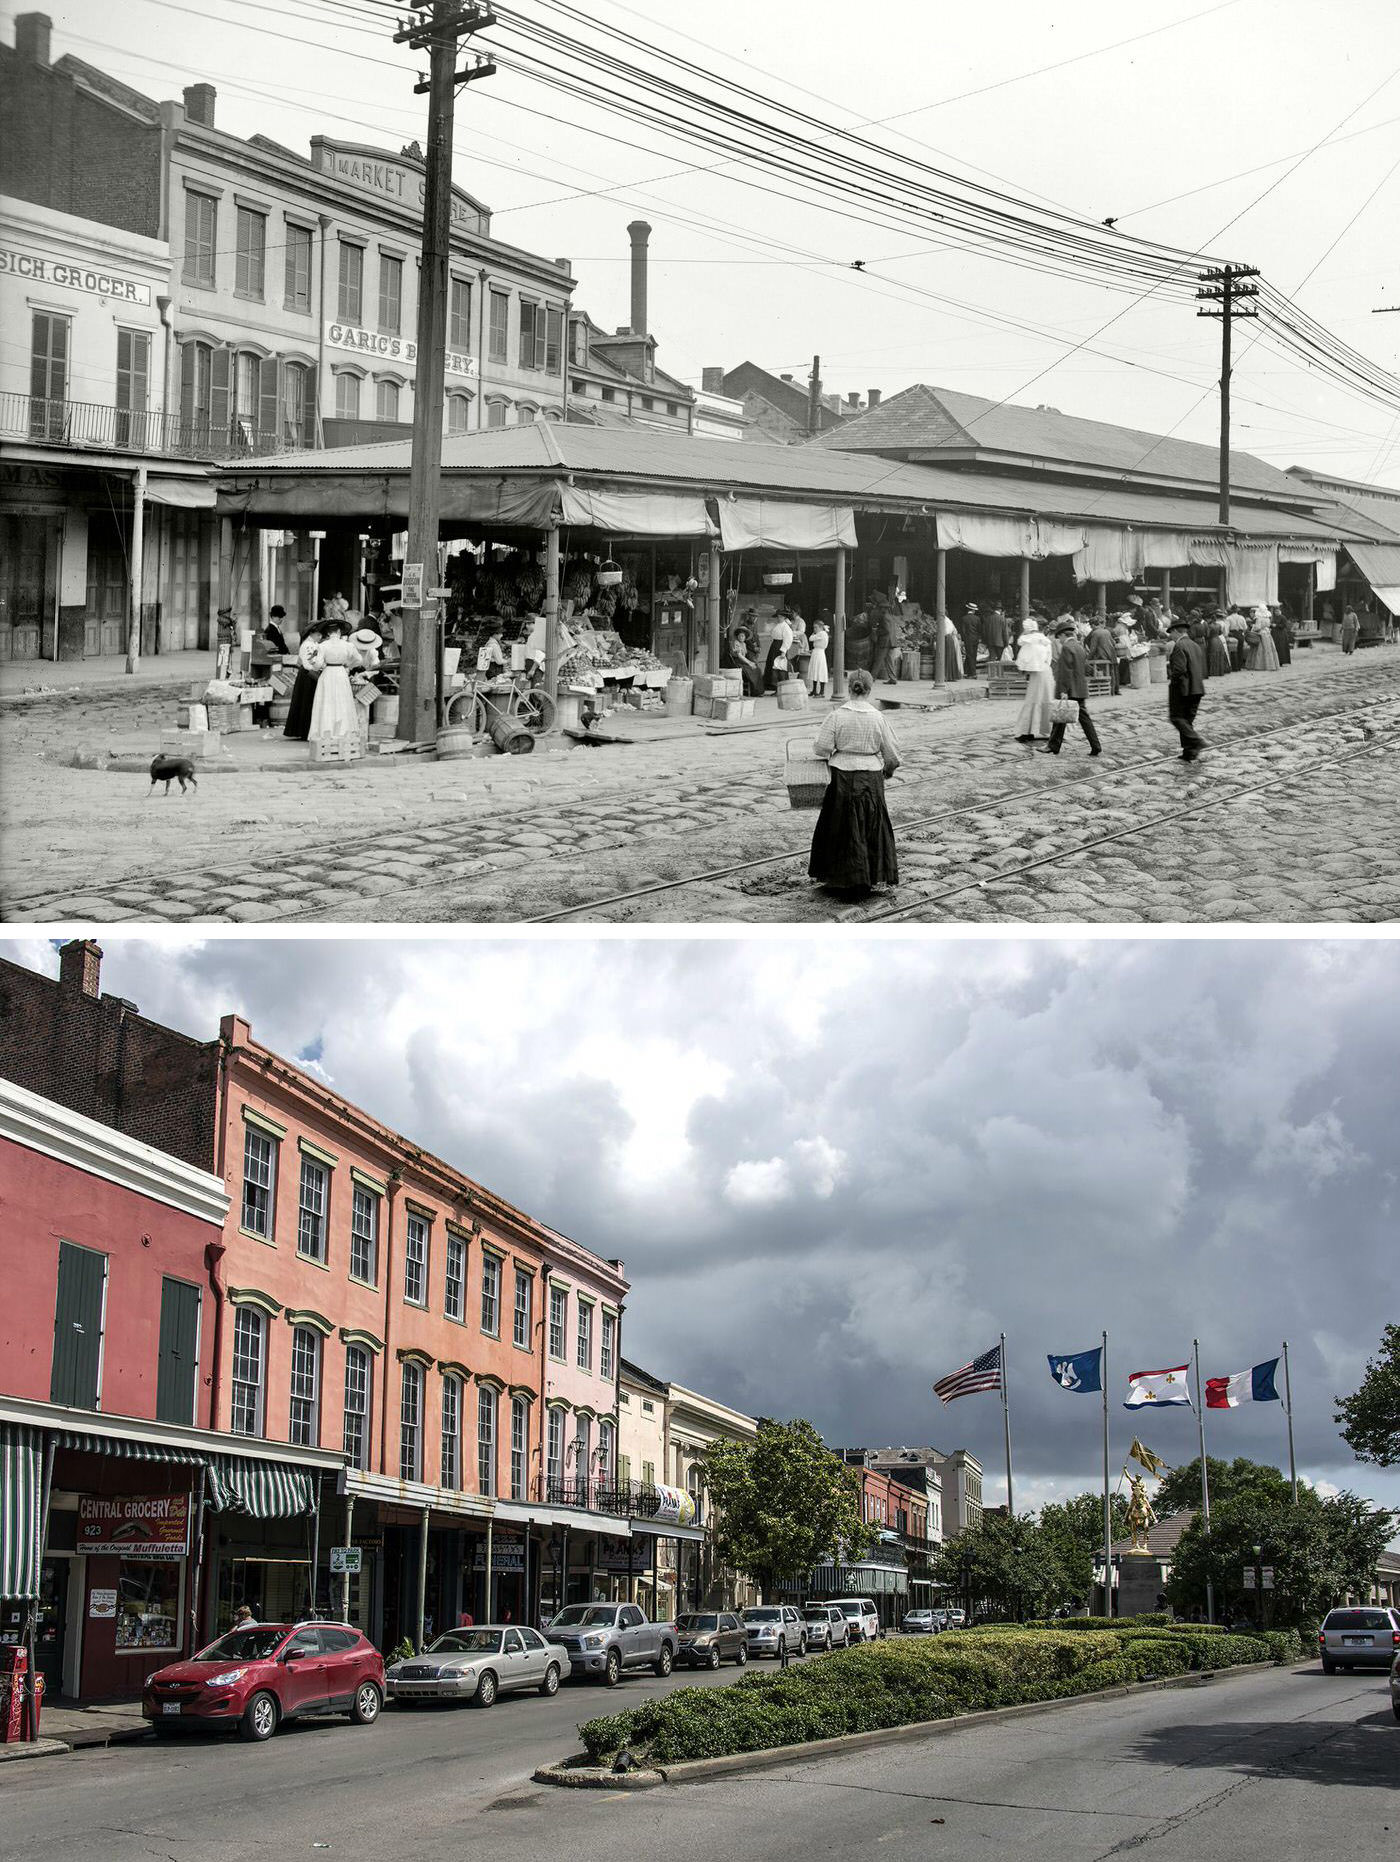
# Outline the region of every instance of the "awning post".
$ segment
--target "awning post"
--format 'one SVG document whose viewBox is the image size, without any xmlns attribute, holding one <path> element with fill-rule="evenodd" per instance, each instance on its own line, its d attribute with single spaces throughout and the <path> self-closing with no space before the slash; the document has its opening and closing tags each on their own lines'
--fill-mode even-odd
<svg viewBox="0 0 1400 1862">
<path fill-rule="evenodd" d="M 143 545 L 144 541 L 144 515 L 148 468 L 143 464 L 134 472 L 132 504 L 132 533 L 130 554 L 131 598 L 125 671 L 130 675 L 139 669 L 141 646 L 142 594 L 144 575 Z"/>
<path fill-rule="evenodd" d="M 846 632 L 846 548 L 838 545 L 836 552 L 836 561 L 832 635 L 831 692 L 833 701 L 845 696 L 846 665 L 845 660 Z"/>
<path fill-rule="evenodd" d="M 424 1644 L 429 1525 L 430 1521 L 430 1507 L 424 1506 L 420 1531 L 419 1562 L 416 1596 L 415 1646 L 420 1652 Z"/>
<path fill-rule="evenodd" d="M 311 1517 L 309 1606 L 309 1615 L 314 1619 L 317 1611 L 317 1573 L 319 1561 L 319 1537 L 321 1476 L 317 1473 Z"/>
<path fill-rule="evenodd" d="M 493 1533 L 494 1517 L 488 1515 L 484 1583 L 483 1620 L 488 1623 L 494 1620 L 492 1593 L 493 1563 Z"/>
<path fill-rule="evenodd" d="M 707 639 L 707 670 L 713 674 L 720 670 L 720 592 L 722 553 L 718 543 L 712 543 L 709 552 L 709 576 L 706 597 Z"/>
<path fill-rule="evenodd" d="M 1030 558 L 1024 556 L 1020 561 L 1019 607 L 1022 623 L 1030 617 L 1030 575 L 1031 565 Z"/>
<path fill-rule="evenodd" d="M 560 554 L 558 524 L 551 523 L 546 534 L 546 576 L 545 609 L 546 631 L 545 694 L 552 705 L 557 705 L 560 661 Z"/>
<path fill-rule="evenodd" d="M 947 615 L 947 594 L 946 590 L 947 550 L 939 546 L 935 552 L 935 623 L 934 680 L 935 686 L 943 686 L 946 682 L 946 668 L 944 634 Z"/>
<path fill-rule="evenodd" d="M 347 1552 L 351 1547 L 353 1540 L 353 1517 L 355 1497 L 353 1493 L 346 1493 L 344 1543 Z M 342 1598 L 342 1620 L 349 1622 L 350 1573 L 348 1569 L 343 1573 Z"/>
<path fill-rule="evenodd" d="M 1107 583 L 1100 581 L 1095 584 L 1095 595 L 1096 611 L 1098 618 L 1101 623 L 1106 620 L 1107 612 Z"/>
</svg>

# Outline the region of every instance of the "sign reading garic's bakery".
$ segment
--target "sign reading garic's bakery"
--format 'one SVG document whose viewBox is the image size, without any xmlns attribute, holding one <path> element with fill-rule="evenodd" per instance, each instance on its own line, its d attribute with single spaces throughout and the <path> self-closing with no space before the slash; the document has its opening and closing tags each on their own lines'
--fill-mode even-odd
<svg viewBox="0 0 1400 1862">
<path fill-rule="evenodd" d="M 421 214 L 426 197 L 425 165 L 408 153 L 395 157 L 383 151 L 352 144 L 340 144 L 322 136 L 312 139 L 312 163 L 324 173 L 380 201 Z M 453 232 L 489 233 L 489 210 L 459 188 L 452 188 L 451 221 Z"/>
<path fill-rule="evenodd" d="M 417 346 L 415 340 L 333 321 L 325 325 L 326 342 L 333 349 L 352 352 L 365 360 L 401 364 L 411 369 L 416 361 Z M 469 354 L 448 349 L 444 353 L 444 369 L 446 374 L 473 377 L 477 371 L 476 359 Z"/>
</svg>

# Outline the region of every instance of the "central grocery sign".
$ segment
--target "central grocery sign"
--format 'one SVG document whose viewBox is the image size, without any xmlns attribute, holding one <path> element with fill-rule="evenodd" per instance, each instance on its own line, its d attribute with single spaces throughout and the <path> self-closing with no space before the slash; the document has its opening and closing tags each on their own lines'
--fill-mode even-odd
<svg viewBox="0 0 1400 1862">
<path fill-rule="evenodd" d="M 79 1496 L 77 1551 L 89 1554 L 118 1554 L 129 1557 L 169 1560 L 184 1557 L 188 1550 L 189 1516 L 189 1495 L 177 1494 L 112 1496 Z"/>
</svg>

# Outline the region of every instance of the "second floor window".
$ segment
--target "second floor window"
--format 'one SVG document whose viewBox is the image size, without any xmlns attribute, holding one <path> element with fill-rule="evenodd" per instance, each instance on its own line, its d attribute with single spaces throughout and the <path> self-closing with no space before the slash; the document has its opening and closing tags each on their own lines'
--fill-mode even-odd
<svg viewBox="0 0 1400 1862">
<path fill-rule="evenodd" d="M 140 414 L 146 410 L 148 399 L 150 360 L 150 338 L 148 333 L 128 330 L 118 330 L 117 338 L 116 404 L 119 410 Z"/>
<path fill-rule="evenodd" d="M 450 280 L 447 343 L 449 348 L 464 352 L 470 351 L 471 343 L 470 321 L 471 309 L 471 286 L 469 282 L 455 277 Z"/>
<path fill-rule="evenodd" d="M 614 1460 L 614 1428 L 610 1421 L 600 1421 L 598 1439 L 597 1458 L 597 1470 L 600 1481 L 611 1484 Z"/>
<path fill-rule="evenodd" d="M 232 1362 L 232 1393 L 230 1427 L 232 1433 L 248 1436 L 257 1436 L 263 1433 L 266 1320 L 264 1314 L 252 1307 L 240 1306 L 235 1311 Z"/>
<path fill-rule="evenodd" d="M 501 1263 L 496 1257 L 484 1255 L 482 1261 L 481 1312 L 481 1329 L 484 1334 L 494 1337 L 499 1335 L 499 1319 Z"/>
<path fill-rule="evenodd" d="M 235 294 L 260 300 L 264 297 L 265 277 L 266 217 L 263 213 L 240 206 L 237 208 Z"/>
<path fill-rule="evenodd" d="M 464 1315 L 466 1263 L 466 1243 L 463 1237 L 450 1232 L 446 1236 L 446 1268 L 444 1298 L 444 1313 L 449 1319 L 461 1320 Z"/>
<path fill-rule="evenodd" d="M 509 298 L 507 294 L 491 290 L 489 303 L 488 359 L 493 362 L 505 363 L 507 359 L 508 335 Z"/>
<path fill-rule="evenodd" d="M 400 1480 L 417 1481 L 421 1479 L 421 1468 L 423 1388 L 423 1371 L 420 1365 L 406 1360 L 402 1365 L 401 1410 Z"/>
<path fill-rule="evenodd" d="M 345 420 L 358 420 L 360 412 L 360 378 L 346 371 L 337 371 L 336 376 L 336 417 Z"/>
<path fill-rule="evenodd" d="M 400 331 L 402 316 L 402 296 L 403 260 L 381 253 L 379 267 L 378 319 L 380 332 L 397 335 Z"/>
<path fill-rule="evenodd" d="M 370 1433 L 369 1419 L 372 1389 L 372 1372 L 370 1354 L 364 1346 L 350 1345 L 346 1349 L 343 1436 L 343 1447 L 352 1467 L 363 1470 L 367 1468 Z"/>
<path fill-rule="evenodd" d="M 511 1420 L 510 1498 L 514 1501 L 524 1501 L 527 1497 L 528 1459 L 528 1428 L 529 1406 L 524 1397 L 517 1397 L 512 1400 Z"/>
<path fill-rule="evenodd" d="M 616 1316 L 604 1312 L 601 1323 L 601 1345 L 599 1370 L 601 1377 L 608 1381 L 612 1381 L 615 1373 Z"/>
<path fill-rule="evenodd" d="M 442 1409 L 440 1486 L 456 1491 L 461 1488 L 461 1444 L 462 1380 L 456 1374 L 444 1376 L 442 1394 Z"/>
<path fill-rule="evenodd" d="M 446 395 L 447 413 L 447 428 L 449 433 L 464 433 L 468 431 L 468 422 L 470 399 L 466 394 L 453 392 Z"/>
<path fill-rule="evenodd" d="M 558 1408 L 551 1408 L 548 1413 L 547 1475 L 551 1483 L 561 1482 L 563 1478 L 564 1464 L 565 1412 Z"/>
<path fill-rule="evenodd" d="M 576 1351 L 577 1367 L 591 1372 L 592 1363 L 593 1308 L 581 1301 L 578 1308 Z"/>
<path fill-rule="evenodd" d="M 508 403 L 499 399 L 492 399 L 487 402 L 487 426 L 491 429 L 505 428 Z"/>
<path fill-rule="evenodd" d="M 546 327 L 545 306 L 523 299 L 520 306 L 520 337 L 519 366 L 524 369 L 544 370 L 546 358 Z"/>
<path fill-rule="evenodd" d="M 357 325 L 361 322 L 363 299 L 363 278 L 364 256 L 362 248 L 342 241 L 339 246 L 338 317 L 341 322 Z"/>
<path fill-rule="evenodd" d="M 312 234 L 309 228 L 287 223 L 285 228 L 284 263 L 284 308 L 304 311 L 310 309 Z"/>
<path fill-rule="evenodd" d="M 496 1449 L 497 1393 L 493 1386 L 482 1384 L 478 1390 L 478 1490 L 482 1496 L 494 1497 L 496 1490 Z"/>
<path fill-rule="evenodd" d="M 530 1275 L 517 1268 L 515 1274 L 513 1329 L 513 1341 L 516 1346 L 527 1349 L 530 1345 L 531 1317 L 533 1282 Z"/>
<path fill-rule="evenodd" d="M 217 202 L 214 198 L 186 190 L 185 237 L 183 276 L 185 282 L 206 287 L 214 287 L 216 274 L 215 269 Z"/>
<path fill-rule="evenodd" d="M 400 389 L 398 383 L 385 380 L 377 383 L 376 396 L 376 419 L 388 422 L 397 422 L 399 418 Z"/>
<path fill-rule="evenodd" d="M 404 1298 L 410 1303 L 422 1306 L 426 1304 L 426 1276 L 428 1245 L 428 1224 L 425 1219 L 410 1212 L 406 1222 Z"/>
<path fill-rule="evenodd" d="M 289 1441 L 296 1445 L 315 1446 L 319 1437 L 320 1336 L 309 1327 L 301 1326 L 293 1330 Z"/>
<path fill-rule="evenodd" d="M 546 313 L 546 325 L 545 372 L 551 375 L 562 374 L 562 341 L 563 321 L 562 312 L 555 308 L 549 308 Z"/>
<path fill-rule="evenodd" d="M 305 1258 L 324 1264 L 327 1256 L 327 1212 L 329 1173 L 324 1166 L 304 1155 L 301 1160 L 298 1217 L 298 1253 Z"/>
<path fill-rule="evenodd" d="M 369 1188 L 356 1184 L 353 1191 L 350 1249 L 350 1277 L 372 1285 L 376 1282 L 379 1199 Z"/>
<path fill-rule="evenodd" d="M 243 1228 L 265 1240 L 271 1240 L 273 1224 L 277 1146 L 275 1140 L 251 1126 L 245 1126 L 244 1175 L 241 1222 Z"/>
<path fill-rule="evenodd" d="M 567 1292 L 564 1288 L 551 1287 L 549 1294 L 549 1355 L 561 1362 L 566 1359 Z"/>
<path fill-rule="evenodd" d="M 284 366 L 282 403 L 283 415 L 283 440 L 292 444 L 309 443 L 314 439 L 314 425 L 311 388 L 311 371 L 307 365 L 288 361 Z"/>
</svg>

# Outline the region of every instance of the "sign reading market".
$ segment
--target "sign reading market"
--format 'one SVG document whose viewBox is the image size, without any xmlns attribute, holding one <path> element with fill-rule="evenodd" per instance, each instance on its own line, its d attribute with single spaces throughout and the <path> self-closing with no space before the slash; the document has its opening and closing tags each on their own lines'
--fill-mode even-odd
<svg viewBox="0 0 1400 1862">
<path fill-rule="evenodd" d="M 415 143 L 398 159 L 379 150 L 351 144 L 340 144 L 323 137 L 312 138 L 313 163 L 324 173 L 382 201 L 408 209 L 415 215 L 422 214 L 426 192 L 425 171 Z M 454 232 L 487 233 L 486 210 L 463 191 L 454 186 L 451 198 L 451 225 Z"/>
<path fill-rule="evenodd" d="M 183 1559 L 188 1550 L 189 1496 L 186 1492 L 169 1494 L 108 1496 L 83 1495 L 79 1498 L 77 1551 L 87 1554 L 111 1554 L 157 1560 Z"/>
<path fill-rule="evenodd" d="M 326 323 L 326 343 L 335 350 L 352 353 L 371 362 L 394 362 L 412 368 L 416 360 L 416 342 L 402 337 L 348 325 L 337 321 Z M 473 378 L 477 371 L 476 359 L 468 353 L 446 350 L 444 359 L 445 373 Z"/>
</svg>

